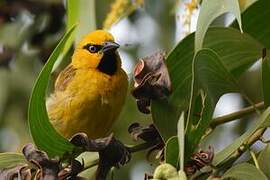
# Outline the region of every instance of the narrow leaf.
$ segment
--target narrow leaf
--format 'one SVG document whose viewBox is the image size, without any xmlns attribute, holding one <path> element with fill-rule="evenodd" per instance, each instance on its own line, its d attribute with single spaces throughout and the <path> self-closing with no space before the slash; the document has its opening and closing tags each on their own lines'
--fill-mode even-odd
<svg viewBox="0 0 270 180">
<path fill-rule="evenodd" d="M 201 6 L 199 15 L 197 25 L 195 36 L 195 52 L 196 52 L 202 48 L 203 44 L 203 40 L 206 32 L 208 28 L 214 19 L 215 19 L 219 16 L 227 12 L 229 12 L 233 13 L 237 20 L 241 31 L 242 33 L 241 14 L 239 4 L 237 0 L 220 0 L 216 1 L 210 0 L 204 0 Z"/>
<path fill-rule="evenodd" d="M 178 122 L 177 128 L 178 136 L 179 152 L 180 168 L 181 171 L 184 171 L 184 157 L 185 145 L 184 147 L 185 141 L 185 133 L 184 128 L 185 130 L 185 125 L 184 120 L 185 122 L 184 116 L 184 112 L 182 112 Z"/>
<path fill-rule="evenodd" d="M 30 100 L 28 116 L 28 121 L 30 129 L 31 134 L 36 146 L 40 149 L 45 151 L 49 156 L 62 156 L 66 153 L 70 153 L 73 151 L 74 147 L 68 140 L 63 137 L 57 132 L 49 121 L 48 117 L 45 103 L 46 99 L 45 97 L 51 71 L 56 60 L 63 49 L 67 41 L 71 36 L 74 32 L 75 26 L 73 26 L 64 36 L 52 53 L 49 58 L 39 75 L 34 86 Z"/>
</svg>

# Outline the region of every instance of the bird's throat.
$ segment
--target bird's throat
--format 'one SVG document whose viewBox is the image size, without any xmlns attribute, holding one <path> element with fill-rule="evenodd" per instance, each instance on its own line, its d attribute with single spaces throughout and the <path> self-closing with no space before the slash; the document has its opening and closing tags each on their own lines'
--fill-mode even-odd
<svg viewBox="0 0 270 180">
<path fill-rule="evenodd" d="M 100 71 L 108 75 L 114 75 L 116 73 L 118 64 L 117 65 L 118 61 L 118 56 L 114 51 L 112 52 L 113 51 L 109 51 L 105 53 L 104 54 L 97 68 Z"/>
</svg>

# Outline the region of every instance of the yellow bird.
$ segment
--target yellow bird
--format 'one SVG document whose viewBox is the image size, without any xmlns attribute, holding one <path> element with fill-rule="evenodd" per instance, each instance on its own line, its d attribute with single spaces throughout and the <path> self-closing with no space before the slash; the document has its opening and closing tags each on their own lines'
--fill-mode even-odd
<svg viewBox="0 0 270 180">
<path fill-rule="evenodd" d="M 75 49 L 71 62 L 59 75 L 55 83 L 54 91 L 48 99 L 47 102 L 47 108 L 49 117 L 52 123 L 59 133 L 63 135 L 64 137 L 69 138 L 76 133 L 83 132 L 87 134 L 89 138 L 100 138 L 109 134 L 113 124 L 118 117 L 120 113 L 124 103 L 127 91 L 128 84 L 127 75 L 121 67 L 121 60 L 117 50 L 119 46 L 114 40 L 113 36 L 107 32 L 102 30 L 98 30 L 88 34 L 83 38 Z"/>
</svg>

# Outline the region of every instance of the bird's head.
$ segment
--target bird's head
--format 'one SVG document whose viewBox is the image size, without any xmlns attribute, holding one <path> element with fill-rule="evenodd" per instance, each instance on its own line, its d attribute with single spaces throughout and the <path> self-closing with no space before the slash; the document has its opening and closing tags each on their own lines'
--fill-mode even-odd
<svg viewBox="0 0 270 180">
<path fill-rule="evenodd" d="M 121 66 L 121 64 L 119 56 L 117 50 L 119 48 L 119 44 L 115 43 L 114 40 L 113 36 L 108 32 L 103 30 L 99 30 L 92 32 L 83 37 L 83 38 L 79 43 L 75 49 L 72 59 L 72 65 L 76 68 L 95 68 L 104 73 L 109 75 L 113 75 Z"/>
</svg>

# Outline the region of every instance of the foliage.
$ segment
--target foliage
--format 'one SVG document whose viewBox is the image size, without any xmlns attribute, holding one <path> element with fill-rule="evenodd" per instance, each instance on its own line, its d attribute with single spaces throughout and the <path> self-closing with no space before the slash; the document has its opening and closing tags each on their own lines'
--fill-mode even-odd
<svg viewBox="0 0 270 180">
<path fill-rule="evenodd" d="M 71 36 L 73 31 L 74 31 L 75 27 L 72 27 L 63 38 L 53 52 L 46 63 L 37 80 L 33 89 L 32 95 L 30 99 L 29 110 L 29 125 L 32 137 L 37 147 L 46 152 L 51 156 L 62 156 L 66 153 L 70 153 L 74 150 L 74 146 L 71 144 L 57 132 L 49 121 L 48 115 L 47 115 L 45 98 L 39 98 L 41 97 L 45 97 L 51 71 L 55 62 L 60 55 L 61 51 L 63 51 L 65 44 Z"/>
<path fill-rule="evenodd" d="M 34 143 L 38 149 L 46 152 L 50 158 L 59 158 L 61 163 L 69 163 L 72 172 L 72 164 L 70 160 L 78 156 L 74 153 L 76 145 L 91 150 L 91 143 L 100 145 L 99 154 L 103 153 L 101 157 L 109 157 L 106 153 L 106 145 L 111 145 L 110 153 L 125 152 L 124 162 L 111 163 L 107 173 L 101 177 L 106 177 L 111 167 L 125 164 L 131 153 L 150 148 L 159 151 L 159 158 L 166 161 L 158 165 L 152 176 L 146 177 L 156 179 L 177 179 L 182 178 L 186 179 L 199 178 L 205 179 L 215 177 L 223 179 L 265 179 L 269 178 L 269 141 L 263 141 L 268 144 L 257 156 L 253 156 L 249 161 L 235 164 L 244 152 L 248 151 L 255 142 L 263 140 L 264 133 L 270 125 L 270 98 L 269 94 L 270 88 L 270 61 L 269 57 L 270 27 L 267 21 L 270 17 L 270 0 L 260 0 L 253 2 L 241 13 L 239 1 L 229 0 L 222 0 L 217 3 L 209 0 L 204 0 L 199 4 L 200 10 L 195 33 L 189 34 L 174 47 L 166 57 L 166 63 L 172 86 L 172 94 L 160 97 L 149 97 L 149 92 L 158 91 L 157 82 L 163 74 L 148 69 L 147 75 L 142 80 L 141 84 L 150 89 L 146 97 L 151 101 L 151 115 L 154 125 L 144 128 L 137 124 L 131 126 L 133 136 L 144 141 L 143 144 L 132 146 L 124 145 L 110 136 L 116 143 L 109 144 L 106 138 L 93 141 L 86 138 L 78 143 L 73 144 L 59 134 L 50 123 L 46 111 L 45 98 L 51 72 L 56 61 L 60 61 L 67 54 L 75 39 L 76 41 L 86 32 L 74 30 L 74 24 L 79 23 L 79 29 L 96 29 L 96 22 L 94 0 L 86 2 L 82 0 L 77 5 L 72 1 L 68 1 L 68 16 L 67 31 L 50 56 L 39 75 L 33 89 L 29 107 L 29 126 Z M 209 147 L 209 151 L 200 150 L 200 144 L 205 143 L 207 139 L 216 129 L 210 123 L 214 121 L 213 114 L 222 95 L 237 91 L 257 115 L 257 121 L 233 142 L 218 152 L 212 152 L 211 144 L 204 144 Z M 262 59 L 261 67 L 262 89 L 257 88 L 263 92 L 264 107 L 261 112 L 239 84 L 243 74 L 248 72 L 249 68 Z M 131 7 L 116 12 L 114 5 L 106 23 L 106 29 L 123 17 L 130 16 L 136 11 L 137 6 L 143 4 L 142 1 L 134 1 Z M 27 163 L 21 154 L 0 154 L 0 168 L 8 168 Z M 232 13 L 237 20 L 228 26 L 218 27 L 212 27 L 217 17 L 224 17 L 224 13 Z M 248 114 L 240 111 L 235 114 L 219 118 L 222 124 L 235 120 L 240 116 L 242 118 Z M 97 165 L 96 155 L 90 155 L 94 159 L 87 169 Z M 115 1 L 115 4 L 124 3 L 124 1 Z M 99 164 L 99 174 L 101 168 L 103 164 Z M 83 168 L 76 173 L 84 172 Z M 150 58 L 153 62 L 156 58 Z M 88 8 L 92 9 L 87 13 Z M 142 99 L 146 98 L 142 94 Z"/>
<path fill-rule="evenodd" d="M 170 75 L 172 80 L 173 92 L 169 99 L 169 103 L 165 104 L 160 102 L 156 102 L 152 104 L 154 122 L 156 122 L 159 129 L 164 138 L 171 144 L 170 136 L 176 135 L 176 130 L 177 118 L 181 110 L 188 110 L 188 116 L 186 122 L 186 149 L 185 153 L 186 161 L 195 152 L 208 130 L 216 104 L 219 99 L 223 94 L 231 92 L 239 92 L 253 105 L 243 92 L 239 86 L 237 80 L 253 63 L 261 58 L 263 47 L 267 48 L 261 40 L 269 37 L 266 32 L 264 38 L 258 38 L 258 31 L 255 36 L 253 31 L 256 26 L 251 18 L 246 18 L 252 13 L 258 12 L 258 9 L 269 5 L 267 1 L 259 1 L 255 3 L 243 13 L 243 20 L 244 34 L 238 31 L 229 27 L 223 28 L 210 27 L 204 37 L 204 30 L 195 33 L 195 50 L 194 47 L 194 34 L 188 36 L 178 44 L 174 50 L 170 53 L 167 59 L 167 63 Z M 213 165 L 219 166 L 222 171 L 223 164 L 232 163 L 241 155 L 236 153 L 241 146 L 249 146 L 257 140 L 254 136 L 262 136 L 264 131 L 259 131 L 262 124 L 269 122 L 269 118 L 268 111 L 263 113 L 260 121 L 233 143 L 215 155 Z M 197 25 L 197 29 L 207 29 L 211 21 L 226 11 L 230 11 L 234 13 L 239 23 L 241 23 L 239 17 L 240 9 L 236 10 L 238 5 L 223 5 L 228 8 L 217 8 L 212 9 L 214 5 L 206 6 L 207 3 L 211 3 L 211 1 L 203 1 L 200 13 Z M 178 159 L 178 154 L 171 150 L 166 150 L 172 152 L 169 156 L 171 159 Z M 267 81 L 267 75 L 263 75 L 265 87 L 267 88 L 265 83 L 270 84 Z M 263 62 L 264 66 L 263 74 L 267 71 L 266 61 Z M 205 14 L 210 11 L 213 15 L 213 19 L 209 18 L 212 14 Z M 266 23 L 261 19 L 260 20 L 259 25 Z M 175 147 L 167 146 L 173 149 L 178 149 L 175 143 Z M 172 153 L 177 155 L 173 158 L 171 156 Z M 172 106 L 169 110 L 166 106 Z M 193 115 L 199 113 L 199 117 Z M 268 28 L 265 24 L 264 30 Z M 247 33 L 251 32 L 253 37 Z M 266 97 L 269 93 L 265 91 Z M 239 24 L 240 28 L 243 25 Z"/>
</svg>

